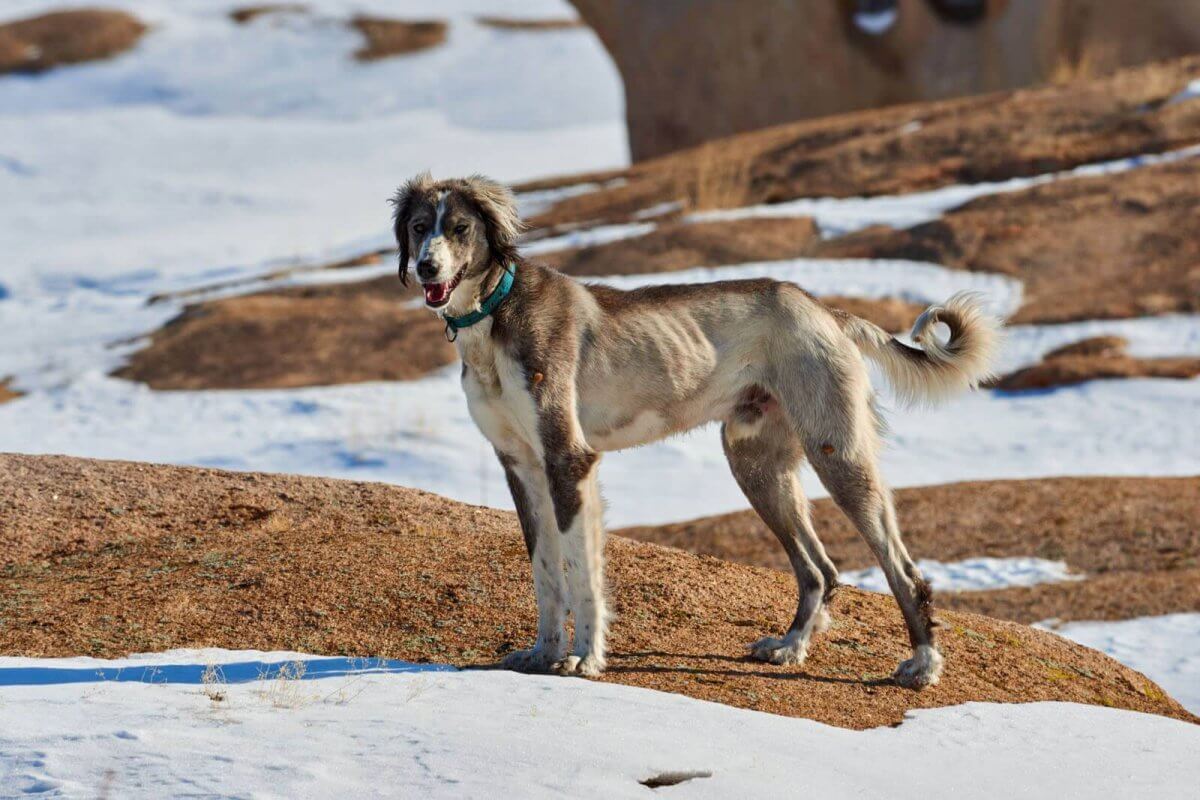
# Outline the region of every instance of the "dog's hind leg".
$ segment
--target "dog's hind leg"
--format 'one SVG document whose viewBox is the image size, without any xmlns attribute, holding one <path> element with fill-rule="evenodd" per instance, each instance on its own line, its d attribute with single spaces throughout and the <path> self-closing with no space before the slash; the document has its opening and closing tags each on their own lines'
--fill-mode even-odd
<svg viewBox="0 0 1200 800">
<path fill-rule="evenodd" d="M 804 454 L 800 442 L 777 408 L 763 409 L 757 406 L 742 406 L 722 428 L 723 447 L 735 478 L 755 510 L 783 545 L 794 572 L 798 588 L 798 608 L 787 632 L 782 638 L 765 637 L 750 645 L 751 657 L 776 664 L 800 664 L 805 660 L 810 636 L 828 626 L 828 613 L 824 606 L 837 585 L 837 570 L 827 555 L 812 526 L 808 505 L 796 473 Z"/>
<path fill-rule="evenodd" d="M 525 672 L 548 672 L 566 653 L 565 624 L 567 595 L 560 540 L 546 476 L 540 465 L 526 463 L 497 451 L 505 472 L 531 561 L 538 611 L 538 631 L 534 648 L 509 653 L 500 664 L 505 668 Z"/>
<path fill-rule="evenodd" d="M 851 521 L 872 550 L 883 571 L 904 618 L 914 653 L 912 658 L 901 663 L 893 676 L 897 684 L 916 689 L 938 683 L 944 661 L 936 647 L 932 607 L 932 591 L 905 549 L 897 523 L 891 493 L 879 475 L 876 460 L 878 445 L 878 422 L 868 394 L 864 392 L 859 398 L 822 403 L 824 422 L 803 433 L 805 452 L 830 495 Z"/>
</svg>

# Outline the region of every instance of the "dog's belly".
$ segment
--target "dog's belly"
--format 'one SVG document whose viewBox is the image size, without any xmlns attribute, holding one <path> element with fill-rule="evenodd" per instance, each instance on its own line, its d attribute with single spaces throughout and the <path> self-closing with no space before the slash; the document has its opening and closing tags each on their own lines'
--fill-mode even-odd
<svg viewBox="0 0 1200 800">
<path fill-rule="evenodd" d="M 659 440 L 672 432 L 667 419 L 661 413 L 647 409 L 626 420 L 612 418 L 604 419 L 598 417 L 582 421 L 585 438 L 592 448 L 602 451 L 618 450 L 650 443 Z"/>
</svg>

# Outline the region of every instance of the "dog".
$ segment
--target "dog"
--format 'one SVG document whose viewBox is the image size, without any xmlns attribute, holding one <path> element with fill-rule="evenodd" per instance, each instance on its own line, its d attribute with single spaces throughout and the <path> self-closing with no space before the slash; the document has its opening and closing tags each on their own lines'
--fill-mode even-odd
<svg viewBox="0 0 1200 800">
<path fill-rule="evenodd" d="M 604 532 L 596 472 L 601 453 L 647 444 L 712 422 L 720 422 L 724 452 L 740 489 L 787 552 L 798 587 L 798 605 L 791 625 L 781 637 L 767 636 L 748 646 L 751 657 L 776 665 L 802 664 L 812 634 L 828 624 L 827 607 L 839 575 L 813 528 L 797 472 L 805 459 L 872 549 L 903 614 L 913 652 L 893 673 L 896 684 L 918 689 L 938 682 L 944 659 L 936 647 L 931 588 L 914 564 L 901 538 L 889 489 L 879 474 L 877 460 L 882 428 L 865 360 L 876 362 L 902 399 L 915 403 L 942 399 L 987 379 L 1001 330 L 973 295 L 959 294 L 919 315 L 908 346 L 868 321 L 826 306 L 795 284 L 764 279 L 647 287 L 628 291 L 584 283 L 520 257 L 517 241 L 522 228 L 511 191 L 482 176 L 436 181 L 426 172 L 404 183 L 392 198 L 401 283 L 407 285 L 411 262 L 424 292 L 425 305 L 443 318 L 462 362 L 461 380 L 472 418 L 493 447 L 504 471 L 531 561 L 538 611 L 537 636 L 532 648 L 507 654 L 500 666 L 521 671 L 597 676 L 605 669 L 608 614 L 604 585 Z M 568 604 L 575 620 L 573 643 L 564 633 Z M 945 344 L 934 333 L 936 322 L 950 329 Z"/>
</svg>

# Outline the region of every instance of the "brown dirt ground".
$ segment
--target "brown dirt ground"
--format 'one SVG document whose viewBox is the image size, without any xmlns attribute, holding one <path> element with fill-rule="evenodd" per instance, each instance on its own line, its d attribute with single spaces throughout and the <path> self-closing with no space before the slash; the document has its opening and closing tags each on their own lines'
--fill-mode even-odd
<svg viewBox="0 0 1200 800">
<path fill-rule="evenodd" d="M 570 275 L 584 276 L 670 272 L 700 266 L 722 266 L 749 262 L 803 257 L 812 251 L 819 235 L 813 220 L 806 218 L 792 218 L 700 223 L 662 223 L 647 234 L 594 246 L 568 249 L 539 256 L 539 260 Z"/>
<path fill-rule="evenodd" d="M 1099 318 L 1118 318 L 1200 311 L 1200 239 L 1194 233 L 1200 225 L 1200 157 L 1174 163 L 1145 167 L 1121 174 L 1055 182 L 1018 192 L 981 198 L 930 222 L 907 230 L 876 228 L 818 243 L 811 254 L 826 257 L 870 257 L 927 260 L 955 268 L 1005 274 L 1024 281 L 1024 302 L 1012 320 L 1019 323 L 1052 323 Z M 1200 103 L 1195 103 L 1196 114 L 1200 121 Z"/>
<path fill-rule="evenodd" d="M 85 8 L 53 12 L 0 24 L 0 74 L 15 72 L 42 72 L 58 66 L 107 58 L 130 49 L 147 29 L 136 17 L 121 11 Z"/>
<path fill-rule="evenodd" d="M 5 565 L 0 590 L 0 653 L 36 656 L 118 656 L 129 652 L 203 646 L 297 650 L 483 665 L 532 638 L 534 613 L 527 560 L 513 514 L 460 504 L 423 492 L 377 484 L 41 456 L 0 455 L 0 547 Z M 785 627 L 794 607 L 794 588 L 786 575 L 614 537 L 610 540 L 608 577 L 616 608 L 610 670 L 602 679 L 854 728 L 900 723 L 907 709 L 981 701 L 1018 702 L 1062 700 L 1121 707 L 1197 721 L 1147 678 L 1098 653 L 1034 629 L 969 614 L 946 612 L 942 643 L 948 666 L 942 684 L 917 694 L 891 685 L 886 677 L 908 648 L 899 615 L 889 597 L 846 589 L 833 602 L 834 628 L 816 637 L 810 661 L 801 669 L 770 667 L 743 659 L 743 645 L 756 636 Z"/>
<path fill-rule="evenodd" d="M 1010 391 L 1036 390 L 1081 383 L 1089 380 L 1142 377 L 1189 379 L 1200 375 L 1200 358 L 1134 358 L 1126 353 L 1127 342 L 1120 337 L 1106 336 L 1086 339 L 1047 353 L 1041 362 L 1021 369 L 999 378 L 989 384 L 995 388 Z"/>
<path fill-rule="evenodd" d="M 608 177 L 625 177 L 628 183 L 563 200 L 530 220 L 532 227 L 628 219 L 632 214 L 660 203 L 683 199 L 694 206 L 779 202 L 799 197 L 895 194 L 931 189 L 941 186 L 1035 175 L 1092 162 L 1172 149 L 1200 142 L 1200 103 L 1166 103 L 1200 72 L 1200 56 L 1123 70 L 1111 76 L 1033 89 L 873 110 L 778 126 L 740 135 L 637 164 L 623 173 L 608 173 Z M 575 176 L 561 179 L 557 185 L 577 183 Z M 556 182 L 543 180 L 537 186 L 550 189 Z"/>
<path fill-rule="evenodd" d="M 268 4 L 239 7 L 229 11 L 229 17 L 238 24 L 246 24 L 261 16 L 278 13 L 301 13 L 309 11 L 309 7 L 305 4 L 295 3 L 274 3 Z"/>
<path fill-rule="evenodd" d="M 1003 557 L 1032 556 L 1065 561 L 1072 570 L 1088 575 L 1087 580 L 998 591 L 938 594 L 940 605 L 1025 622 L 1047 619 L 1120 619 L 1185 611 L 1200 611 L 1200 477 L 1183 478 L 1057 478 L 1036 480 L 973 482 L 896 490 L 897 512 L 907 546 L 914 557 L 951 561 L 983 556 Z M 669 525 L 622 529 L 620 535 L 741 563 L 788 571 L 790 567 L 776 539 L 751 510 Z M 842 570 L 874 566 L 875 560 L 847 520 L 828 499 L 813 502 L 814 524 L 830 556 Z"/>
<path fill-rule="evenodd" d="M 351 20 L 351 26 L 358 30 L 366 39 L 365 45 L 355 53 L 355 58 L 361 61 L 369 61 L 417 52 L 443 44 L 447 34 L 447 22 L 436 20 L 408 21 L 364 16 L 360 15 Z"/>
<path fill-rule="evenodd" d="M 404 308 L 404 303 L 416 295 L 404 292 L 395 277 L 388 276 L 368 282 L 292 289 L 209 301 L 193 305 L 151 335 L 150 345 L 136 352 L 114 375 L 159 389 L 281 388 L 385 380 L 411 380 L 455 361 L 456 355 L 436 317 L 422 308 Z"/>
<path fill-rule="evenodd" d="M 475 19 L 479 24 L 493 28 L 512 31 L 542 32 L 582 28 L 586 26 L 582 20 L 575 18 L 534 19 L 494 16 L 480 16 Z"/>
</svg>

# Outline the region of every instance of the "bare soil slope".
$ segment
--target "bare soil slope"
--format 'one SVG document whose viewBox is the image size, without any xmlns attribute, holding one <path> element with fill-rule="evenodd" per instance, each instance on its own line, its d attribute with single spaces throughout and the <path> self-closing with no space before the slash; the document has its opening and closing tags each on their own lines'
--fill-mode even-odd
<svg viewBox="0 0 1200 800">
<path fill-rule="evenodd" d="M 0 550 L 5 562 L 0 590 L 0 653 L 48 656 L 86 654 L 105 656 L 183 646 L 285 649 L 483 665 L 532 639 L 534 612 L 528 565 L 514 515 L 460 504 L 431 494 L 387 485 L 54 457 L 0 455 Z M 832 606 L 836 627 L 817 637 L 809 662 L 801 669 L 769 667 L 743 659 L 743 644 L 786 625 L 794 606 L 792 581 L 786 575 L 614 537 L 609 544 L 609 581 L 615 602 L 611 668 L 603 679 L 855 728 L 899 723 L 907 709 L 980 701 L 1066 700 L 1120 707 L 1197 721 L 1147 678 L 1095 652 L 1043 632 L 970 614 L 946 613 L 942 639 L 948 666 L 941 685 L 917 694 L 894 686 L 885 678 L 907 649 L 901 621 L 890 597 L 846 589 Z"/>
<path fill-rule="evenodd" d="M 1032 556 L 1065 561 L 1074 571 L 1087 574 L 1087 580 L 996 591 L 937 594 L 941 605 L 1024 622 L 1048 619 L 1120 619 L 1185 611 L 1200 611 L 1200 478 L 1059 478 L 1034 480 L 974 482 L 902 489 L 895 491 L 898 519 L 913 557 L 952 561 L 983 556 L 1006 557 Z M 750 510 L 669 525 L 622 529 L 621 535 L 746 564 L 789 570 L 788 563 L 775 537 Z M 872 567 L 876 562 L 853 528 L 830 500 L 813 502 L 814 524 L 832 559 L 842 570 Z"/>
<path fill-rule="evenodd" d="M 910 258 L 962 269 L 1000 273 L 1021 279 L 1025 288 L 1023 303 L 1012 321 L 1023 323 L 1054 323 L 1097 318 L 1121 318 L 1200 310 L 1200 194 L 1200 157 L 1105 176 L 1058 181 L 1021 191 L 981 198 L 930 222 L 903 231 L 880 227 L 820 243 L 812 253 L 826 257 Z M 1191 104 L 1200 120 L 1199 102 Z"/>
</svg>

